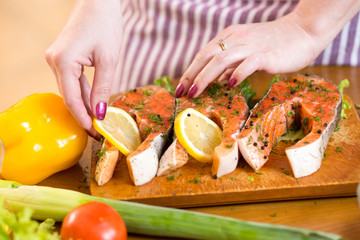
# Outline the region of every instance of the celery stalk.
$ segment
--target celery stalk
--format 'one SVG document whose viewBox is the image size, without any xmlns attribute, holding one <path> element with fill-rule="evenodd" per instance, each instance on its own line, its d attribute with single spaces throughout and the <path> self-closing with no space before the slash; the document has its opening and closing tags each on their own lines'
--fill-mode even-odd
<svg viewBox="0 0 360 240">
<path fill-rule="evenodd" d="M 101 201 L 111 206 L 117 210 L 125 221 L 127 228 L 129 232 L 156 236 L 178 237 L 196 239 L 238 239 L 247 240 L 254 239 L 269 240 L 274 239 L 278 240 L 285 239 L 290 239 L 294 240 L 299 239 L 341 239 L 341 237 L 334 234 L 278 225 L 252 222 L 239 220 L 231 218 L 183 210 L 148 205 L 131 202 L 114 200 L 91 196 L 79 192 L 68 190 L 49 187 L 37 186 L 30 186 L 9 184 L 4 180 L 0 180 L 0 195 L 4 198 L 14 211 L 20 210 L 25 207 L 29 207 L 33 209 L 33 218 L 39 220 L 43 220 L 47 218 L 52 218 L 58 221 L 62 220 L 70 210 L 79 205 L 91 201 Z"/>
</svg>

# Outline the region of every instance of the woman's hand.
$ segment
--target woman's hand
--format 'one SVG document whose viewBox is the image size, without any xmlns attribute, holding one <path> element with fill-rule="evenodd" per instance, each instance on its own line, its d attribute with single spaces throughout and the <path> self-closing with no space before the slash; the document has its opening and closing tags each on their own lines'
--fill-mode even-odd
<svg viewBox="0 0 360 240">
<path fill-rule="evenodd" d="M 347 1 L 329 0 L 302 0 L 293 12 L 272 22 L 268 22 L 251 24 L 233 25 L 225 29 L 206 45 L 195 57 L 193 61 L 182 76 L 175 92 L 175 97 L 179 97 L 187 93 L 187 97 L 197 97 L 207 86 L 211 82 L 217 78 L 221 80 L 228 79 L 228 86 L 233 87 L 257 70 L 262 70 L 270 74 L 293 72 L 305 67 L 314 60 L 344 26 L 360 9 L 360 2 L 356 0 Z"/>
<path fill-rule="evenodd" d="M 54 43 L 48 49 L 46 53 L 46 59 L 56 77 L 60 92 L 64 99 L 65 103 L 78 121 L 81 126 L 88 131 L 90 135 L 95 136 L 96 132 L 92 125 L 92 116 L 95 115 L 98 119 L 102 120 L 105 116 L 107 104 L 110 97 L 111 89 L 118 63 L 122 29 L 120 0 L 114 0 L 105 1 L 98 0 L 78 0 L 68 21 L 63 30 Z M 94 67 L 95 70 L 92 88 L 83 73 L 83 66 Z"/>
<path fill-rule="evenodd" d="M 219 80 L 228 80 L 228 86 L 231 87 L 235 86 L 257 70 L 263 70 L 270 74 L 290 72 L 298 70 L 308 65 L 319 53 L 314 46 L 314 40 L 312 36 L 300 26 L 290 19 L 285 17 L 272 22 L 237 25 L 230 26 L 224 30 L 206 45 L 195 57 L 193 61 L 183 75 L 175 95 L 177 98 L 187 92 L 188 97 L 197 97 L 207 86 L 212 81 L 219 77 Z M 223 47 L 219 41 L 223 41 Z M 183 87 L 183 93 L 179 92 Z"/>
</svg>

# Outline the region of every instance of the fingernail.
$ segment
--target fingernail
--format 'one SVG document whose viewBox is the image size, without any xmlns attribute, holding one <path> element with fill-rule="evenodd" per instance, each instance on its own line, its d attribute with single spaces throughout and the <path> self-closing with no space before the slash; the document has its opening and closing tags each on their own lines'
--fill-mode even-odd
<svg viewBox="0 0 360 240">
<path fill-rule="evenodd" d="M 187 94 L 188 99 L 189 98 L 192 98 L 195 94 L 197 90 L 197 87 L 194 83 L 190 88 Z"/>
<path fill-rule="evenodd" d="M 236 78 L 235 77 L 231 77 L 229 81 L 228 80 L 228 85 L 229 87 L 233 87 L 237 82 Z"/>
<path fill-rule="evenodd" d="M 105 118 L 107 107 L 107 103 L 105 102 L 99 102 L 98 104 L 97 102 L 96 109 L 96 118 L 100 120 L 103 120 Z"/>
<path fill-rule="evenodd" d="M 174 93 L 175 97 L 175 98 L 179 98 L 182 94 L 184 89 L 184 86 L 180 83 L 179 85 L 178 83 L 177 89 L 176 87 L 175 94 Z"/>
</svg>

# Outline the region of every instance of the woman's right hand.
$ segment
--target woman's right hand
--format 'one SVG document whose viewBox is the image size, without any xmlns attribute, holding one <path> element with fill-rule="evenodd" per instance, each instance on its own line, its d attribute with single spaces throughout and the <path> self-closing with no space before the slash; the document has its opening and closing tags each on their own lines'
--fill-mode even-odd
<svg viewBox="0 0 360 240">
<path fill-rule="evenodd" d="M 119 0 L 109 0 L 105 1 L 97 0 L 78 0 L 64 28 L 56 40 L 46 51 L 46 59 L 56 77 L 60 93 L 64 97 L 64 102 L 82 127 L 87 130 L 90 135 L 95 137 L 96 132 L 92 125 L 92 116 L 96 116 L 100 121 L 104 118 L 108 101 L 110 97 L 112 84 L 114 80 L 115 74 L 118 64 L 122 31 L 122 12 Z M 95 68 L 93 83 L 91 87 L 87 79 L 83 73 L 84 66 Z"/>
</svg>

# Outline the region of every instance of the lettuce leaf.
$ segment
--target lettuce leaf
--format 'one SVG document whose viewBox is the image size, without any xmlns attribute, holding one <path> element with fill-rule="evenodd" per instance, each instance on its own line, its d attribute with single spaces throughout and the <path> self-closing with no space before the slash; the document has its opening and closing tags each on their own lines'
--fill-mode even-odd
<svg viewBox="0 0 360 240">
<path fill-rule="evenodd" d="M 339 91 L 341 94 L 342 100 L 342 104 L 341 117 L 342 119 L 346 119 L 347 117 L 345 110 L 347 110 L 351 108 L 351 104 L 348 101 L 344 100 L 343 96 L 343 92 L 344 88 L 346 88 L 350 87 L 350 83 L 348 79 L 343 79 L 338 86 Z"/>
<path fill-rule="evenodd" d="M 253 98 L 256 94 L 254 90 L 252 88 L 250 83 L 249 78 L 247 78 L 239 84 L 238 87 L 242 89 L 241 92 L 243 93 L 244 97 L 246 100 L 250 108 L 251 110 L 255 104 L 254 104 L 252 100 Z"/>
<path fill-rule="evenodd" d="M 54 227 L 55 221 L 52 219 L 47 219 L 41 223 L 31 219 L 33 211 L 29 208 L 25 208 L 16 214 L 11 212 L 5 208 L 4 201 L 1 197 L 0 199 L 0 239 L 5 240 L 13 240 L 11 239 L 20 240 L 61 240 L 59 235 L 54 229 L 56 228 Z"/>
<path fill-rule="evenodd" d="M 156 85 L 166 89 L 173 95 L 174 95 L 175 89 L 175 87 L 171 84 L 171 80 L 170 77 L 166 76 L 164 76 L 160 78 L 154 80 L 154 85 Z"/>
</svg>

